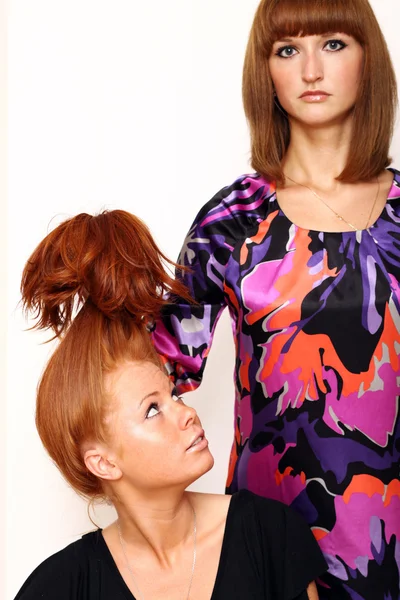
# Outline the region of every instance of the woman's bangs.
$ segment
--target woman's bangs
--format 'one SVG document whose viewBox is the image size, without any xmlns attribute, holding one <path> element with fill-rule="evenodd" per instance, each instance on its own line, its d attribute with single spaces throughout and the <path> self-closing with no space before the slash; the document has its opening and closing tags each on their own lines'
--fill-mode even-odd
<svg viewBox="0 0 400 600">
<path fill-rule="evenodd" d="M 282 38 L 312 35 L 322 35 L 328 33 L 345 33 L 355 38 L 359 43 L 363 43 L 362 19 L 356 7 L 357 2 L 349 2 L 349 0 L 306 0 L 278 0 L 271 12 L 270 21 L 267 27 L 269 31 L 269 38 L 271 45 Z"/>
</svg>

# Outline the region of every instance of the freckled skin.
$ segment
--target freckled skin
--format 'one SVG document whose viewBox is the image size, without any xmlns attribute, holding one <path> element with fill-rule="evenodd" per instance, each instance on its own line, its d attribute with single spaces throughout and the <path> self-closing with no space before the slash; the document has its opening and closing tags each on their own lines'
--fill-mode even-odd
<svg viewBox="0 0 400 600">
<path fill-rule="evenodd" d="M 194 409 L 184 404 L 183 400 L 175 394 L 170 380 L 157 366 L 149 362 L 141 363 L 126 363 L 109 376 L 106 384 L 109 388 L 115 403 L 112 409 L 110 428 L 112 432 L 111 447 L 118 451 L 118 464 L 126 479 L 137 489 L 159 489 L 166 485 L 170 487 L 175 484 L 188 485 L 209 470 L 213 465 L 213 458 L 208 448 L 200 452 L 186 453 L 187 449 L 201 430 L 201 422 Z"/>
</svg>

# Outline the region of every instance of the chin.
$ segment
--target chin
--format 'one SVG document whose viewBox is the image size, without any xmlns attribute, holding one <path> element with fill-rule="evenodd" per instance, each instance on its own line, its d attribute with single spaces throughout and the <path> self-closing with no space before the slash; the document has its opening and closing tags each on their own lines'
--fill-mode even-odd
<svg viewBox="0 0 400 600">
<path fill-rule="evenodd" d="M 209 462 L 207 467 L 203 474 L 209 471 L 213 468 L 215 461 L 213 456 L 210 451 L 208 452 L 209 456 Z"/>
<path fill-rule="evenodd" d="M 202 460 L 198 462 L 200 463 L 201 461 L 201 466 L 199 463 L 199 471 L 201 468 L 201 473 L 197 476 L 199 477 L 211 470 L 214 465 L 214 458 L 209 449 L 208 448 L 204 451 L 204 455 L 200 457 Z"/>
<path fill-rule="evenodd" d="M 196 481 L 212 469 L 214 465 L 214 458 L 210 451 L 207 449 L 201 457 L 202 460 L 195 465 L 194 464 L 189 483 L 186 485 L 190 485 Z"/>
<path fill-rule="evenodd" d="M 339 112 L 328 110 L 326 106 L 320 106 L 310 105 L 310 110 L 299 115 L 293 115 L 293 119 L 305 126 L 312 128 L 328 127 L 334 125 L 343 125 L 351 116 L 351 110 L 348 110 Z"/>
</svg>

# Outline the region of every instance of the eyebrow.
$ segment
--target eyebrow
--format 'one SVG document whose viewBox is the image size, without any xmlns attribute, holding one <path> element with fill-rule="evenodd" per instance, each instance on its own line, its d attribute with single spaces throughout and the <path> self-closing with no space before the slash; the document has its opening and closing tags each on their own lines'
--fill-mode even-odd
<svg viewBox="0 0 400 600">
<path fill-rule="evenodd" d="M 155 396 L 159 396 L 161 395 L 160 391 L 156 390 L 147 394 L 140 400 L 139 407 L 140 408 L 144 401 L 150 397 Z M 175 387 L 175 384 L 171 381 L 169 387 L 171 392 Z"/>
<path fill-rule="evenodd" d="M 154 391 L 145 395 L 141 400 L 139 404 L 139 408 L 141 407 L 144 401 L 150 397 L 155 396 L 159 396 L 160 394 L 160 392 L 158 391 Z"/>
</svg>

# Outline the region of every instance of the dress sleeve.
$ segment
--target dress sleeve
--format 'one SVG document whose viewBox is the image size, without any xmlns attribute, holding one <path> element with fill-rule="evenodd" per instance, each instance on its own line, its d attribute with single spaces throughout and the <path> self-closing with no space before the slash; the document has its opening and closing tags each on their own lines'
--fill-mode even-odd
<svg viewBox="0 0 400 600">
<path fill-rule="evenodd" d="M 161 318 L 156 322 L 153 334 L 153 341 L 166 366 L 167 371 L 177 386 L 179 393 L 190 391 L 197 388 L 201 381 L 217 322 L 227 303 L 224 288 L 226 267 L 238 242 L 246 236 L 247 215 L 246 210 L 246 202 L 252 192 L 250 183 L 242 177 L 232 185 L 220 191 L 198 214 L 185 240 L 178 259 L 178 264 L 188 267 L 186 271 L 179 271 L 175 274 L 187 287 L 196 304 L 191 304 L 181 299 L 168 305 L 164 310 Z"/>
<path fill-rule="evenodd" d="M 17 594 L 14 600 L 83 600 L 81 586 L 81 570 L 79 562 L 75 555 L 74 545 L 71 545 L 48 558 L 35 569 L 25 582 Z"/>
<path fill-rule="evenodd" d="M 309 597 L 306 592 L 308 585 L 322 575 L 327 569 L 327 565 L 318 544 L 305 520 L 294 510 L 285 506 L 285 540 L 286 544 L 285 551 L 285 589 L 284 596 L 285 600 L 305 600 Z"/>
<path fill-rule="evenodd" d="M 308 600 L 307 588 L 309 584 L 321 576 L 327 569 L 327 564 L 317 543 L 306 521 L 293 509 L 279 502 L 252 495 L 256 513 L 259 531 L 261 538 L 265 564 L 266 585 L 270 585 L 273 580 L 273 590 L 272 597 L 282 600 Z"/>
</svg>

